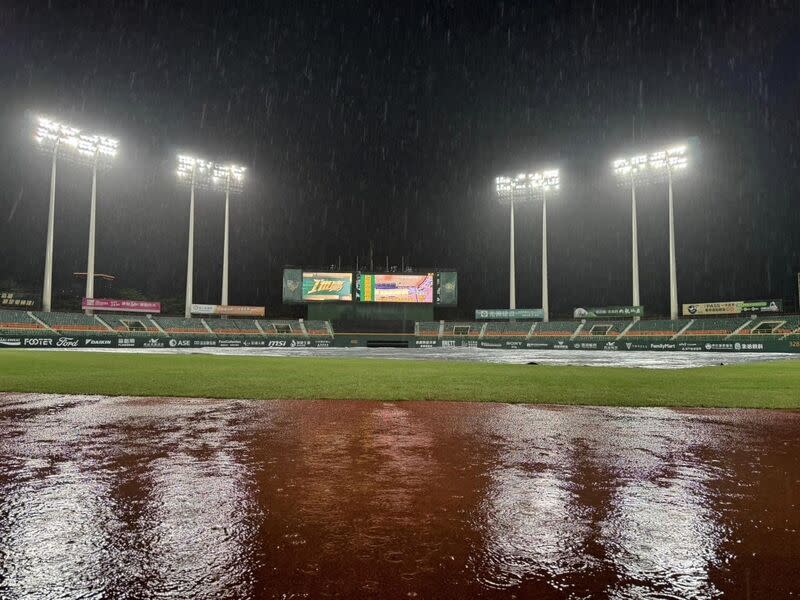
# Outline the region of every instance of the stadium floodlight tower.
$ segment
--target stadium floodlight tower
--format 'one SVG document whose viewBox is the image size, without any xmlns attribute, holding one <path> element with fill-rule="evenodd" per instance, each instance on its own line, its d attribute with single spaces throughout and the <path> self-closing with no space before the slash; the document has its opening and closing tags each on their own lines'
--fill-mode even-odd
<svg viewBox="0 0 800 600">
<path fill-rule="evenodd" d="M 673 179 L 684 174 L 687 170 L 690 147 L 696 145 L 696 137 L 684 143 L 678 144 L 650 153 L 642 153 L 626 158 L 617 159 L 612 162 L 614 173 L 619 179 L 620 183 L 631 187 L 632 227 L 632 302 L 634 306 L 640 306 L 639 283 L 636 190 L 636 186 L 668 182 L 669 223 L 669 258 L 670 280 L 670 313 L 672 321 L 678 319 L 678 304 L 676 268 L 673 193 Z"/>
<path fill-rule="evenodd" d="M 549 311 L 547 241 L 547 211 L 546 206 L 547 196 L 551 193 L 560 191 L 560 177 L 558 168 L 532 173 L 521 173 L 515 176 L 500 176 L 495 179 L 495 190 L 499 200 L 510 204 L 510 268 L 509 291 L 509 306 L 512 310 L 516 308 L 515 255 L 514 228 L 514 205 L 518 202 L 529 202 L 541 199 L 542 203 L 542 301 L 543 319 L 546 323 L 549 319 Z"/>
<path fill-rule="evenodd" d="M 96 185 L 98 168 L 110 167 L 111 160 L 117 155 L 118 141 L 108 136 L 82 133 L 80 129 L 40 116 L 37 120 L 37 124 L 34 139 L 41 150 L 52 155 L 52 162 L 44 279 L 42 298 L 42 310 L 50 313 L 52 298 L 52 279 L 55 203 L 55 188 L 57 161 L 59 157 L 78 164 L 88 165 L 92 167 L 92 183 L 86 285 L 86 299 L 93 299 L 94 295 L 95 232 L 96 214 Z"/>
<path fill-rule="evenodd" d="M 194 221 L 194 193 L 196 188 L 214 191 L 225 191 L 225 213 L 221 305 L 228 305 L 229 242 L 229 205 L 231 193 L 239 193 L 243 190 L 245 167 L 237 165 L 216 163 L 186 155 L 179 155 L 177 173 L 180 181 L 190 187 L 190 212 L 185 313 L 186 318 L 191 317 L 191 310 L 193 290 Z"/>
</svg>

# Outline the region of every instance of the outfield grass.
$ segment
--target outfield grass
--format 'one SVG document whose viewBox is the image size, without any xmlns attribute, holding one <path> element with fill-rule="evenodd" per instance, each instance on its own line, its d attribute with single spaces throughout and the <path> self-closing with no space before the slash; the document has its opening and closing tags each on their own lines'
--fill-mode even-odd
<svg viewBox="0 0 800 600">
<path fill-rule="evenodd" d="M 0 391 L 82 394 L 274 399 L 438 400 L 636 406 L 800 408 L 800 361 L 785 361 L 677 370 L 654 370 L 608 367 L 502 365 L 479 363 L 361 359 L 136 354 L 17 351 L 0 351 Z"/>
</svg>

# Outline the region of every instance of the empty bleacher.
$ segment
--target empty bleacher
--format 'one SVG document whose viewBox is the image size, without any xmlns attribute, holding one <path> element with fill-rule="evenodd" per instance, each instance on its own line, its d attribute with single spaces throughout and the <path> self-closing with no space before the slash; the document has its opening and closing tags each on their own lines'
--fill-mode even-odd
<svg viewBox="0 0 800 600">
<path fill-rule="evenodd" d="M 681 333 L 681 338 L 701 337 L 705 339 L 723 339 L 732 334 L 739 328 L 750 321 L 750 317 L 738 317 L 736 318 L 711 318 L 695 319 L 689 327 Z"/>
<path fill-rule="evenodd" d="M 553 321 L 551 322 L 537 322 L 530 335 L 530 339 L 557 340 L 567 340 L 572 337 L 580 322 L 572 321 Z"/>
<path fill-rule="evenodd" d="M 575 339 L 586 340 L 604 340 L 606 341 L 613 340 L 620 336 L 632 323 L 631 321 L 623 321 L 603 322 L 587 321 L 575 336 Z"/>
<path fill-rule="evenodd" d="M 466 322 L 449 322 L 444 324 L 443 338 L 453 339 L 454 338 L 479 338 L 483 324 L 482 323 Z"/>
<path fill-rule="evenodd" d="M 79 313 L 35 312 L 34 315 L 48 326 L 59 333 L 66 334 L 89 333 L 99 334 L 103 333 L 108 334 L 112 333 L 92 316 Z"/>
<path fill-rule="evenodd" d="M 305 321 L 304 324 L 307 332 L 309 336 L 316 337 L 330 337 L 330 331 L 328 327 L 327 322 L 323 321 Z"/>
<path fill-rule="evenodd" d="M 778 339 L 791 336 L 796 336 L 800 337 L 800 333 L 796 333 L 800 325 L 800 317 L 796 316 L 790 317 L 773 317 L 757 318 L 753 320 L 735 334 L 731 335 L 729 339 L 747 341 L 766 341 Z"/>
<path fill-rule="evenodd" d="M 153 318 L 163 330 L 170 336 L 178 339 L 191 337 L 204 336 L 213 336 L 203 324 L 201 319 L 189 319 L 178 317 L 167 317 L 162 316 Z"/>
<path fill-rule="evenodd" d="M 273 320 L 269 321 L 263 320 L 258 320 L 258 323 L 266 336 L 295 336 L 293 337 L 304 335 L 299 323 L 296 321 L 277 321 Z"/>
<path fill-rule="evenodd" d="M 680 332 L 691 320 L 677 320 L 673 321 L 667 320 L 639 320 L 625 334 L 624 338 L 634 338 L 646 341 L 661 341 L 670 339 Z"/>
<path fill-rule="evenodd" d="M 0 310 L 0 333 L 5 334 L 32 334 L 46 332 L 48 330 L 29 316 L 27 312 L 14 310 Z"/>
<path fill-rule="evenodd" d="M 416 332 L 418 336 L 427 337 L 438 337 L 440 328 L 440 322 L 436 321 L 437 322 L 421 322 L 417 323 Z"/>
<path fill-rule="evenodd" d="M 205 319 L 205 321 L 213 332 L 217 334 L 248 336 L 262 336 L 261 332 L 257 327 L 254 320 L 224 319 Z"/>
<path fill-rule="evenodd" d="M 98 315 L 102 321 L 110 326 L 116 334 L 127 336 L 154 337 L 162 336 L 163 334 L 147 316 L 141 315 L 131 315 L 105 314 Z"/>
<path fill-rule="evenodd" d="M 517 321 L 494 321 L 487 322 L 483 337 L 523 338 L 527 337 L 533 325 L 533 322 Z"/>
</svg>

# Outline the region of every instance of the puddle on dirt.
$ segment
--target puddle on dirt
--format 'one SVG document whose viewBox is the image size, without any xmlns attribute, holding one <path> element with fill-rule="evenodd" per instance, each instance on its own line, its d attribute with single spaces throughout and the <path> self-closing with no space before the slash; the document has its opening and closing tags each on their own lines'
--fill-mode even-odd
<svg viewBox="0 0 800 600">
<path fill-rule="evenodd" d="M 800 455 L 800 413 L 791 411 L 626 409 L 455 403 L 406 403 L 149 399 L 0 394 L 0 598 L 30 598 L 124 597 L 221 598 L 381 597 L 386 598 L 503 598 L 789 597 L 800 589 Z"/>
</svg>

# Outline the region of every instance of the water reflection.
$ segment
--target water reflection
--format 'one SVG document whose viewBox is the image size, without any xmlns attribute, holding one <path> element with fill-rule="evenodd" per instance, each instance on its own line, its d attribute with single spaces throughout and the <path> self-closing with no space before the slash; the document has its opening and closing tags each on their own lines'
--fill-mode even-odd
<svg viewBox="0 0 800 600">
<path fill-rule="evenodd" d="M 747 411 L 717 412 L 431 403 L 194 401 L 0 394 L 0 598 L 74 598 L 87 597 L 178 598 L 369 597 L 704 598 L 748 592 L 754 597 L 778 597 L 800 588 L 800 578 L 790 566 L 800 560 L 796 484 L 800 479 L 800 464 L 793 449 L 800 430 L 800 413 Z"/>
</svg>

